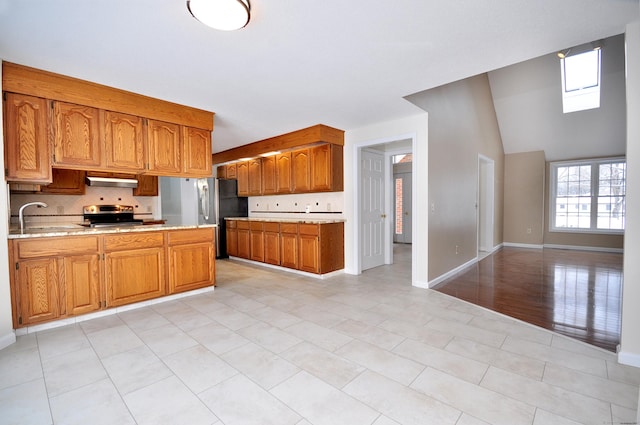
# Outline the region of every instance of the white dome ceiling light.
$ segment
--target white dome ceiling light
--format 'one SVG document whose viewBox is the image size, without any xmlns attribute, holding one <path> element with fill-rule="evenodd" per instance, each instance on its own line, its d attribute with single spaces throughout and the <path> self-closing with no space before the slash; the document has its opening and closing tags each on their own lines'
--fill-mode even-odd
<svg viewBox="0 0 640 425">
<path fill-rule="evenodd" d="M 206 25 L 215 29 L 228 31 L 240 29 L 246 26 L 250 19 L 250 5 L 249 0 L 187 0 L 187 7 L 190 13 L 199 21 Z"/>
</svg>

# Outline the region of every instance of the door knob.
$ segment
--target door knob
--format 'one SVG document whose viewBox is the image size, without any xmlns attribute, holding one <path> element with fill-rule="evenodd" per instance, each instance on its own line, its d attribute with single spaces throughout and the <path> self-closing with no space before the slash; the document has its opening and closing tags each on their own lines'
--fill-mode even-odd
<svg viewBox="0 0 640 425">
<path fill-rule="evenodd" d="M 409 214 L 409 212 L 405 212 L 405 215 L 408 216 Z"/>
<path fill-rule="evenodd" d="M 381 218 L 386 218 L 386 214 L 381 214 Z"/>
</svg>

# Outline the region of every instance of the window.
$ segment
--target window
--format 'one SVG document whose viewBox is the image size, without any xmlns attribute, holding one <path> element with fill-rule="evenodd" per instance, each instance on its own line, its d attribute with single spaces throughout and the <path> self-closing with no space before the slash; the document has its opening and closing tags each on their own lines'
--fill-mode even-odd
<svg viewBox="0 0 640 425">
<path fill-rule="evenodd" d="M 619 158 L 551 163 L 550 212 L 550 231 L 622 233 L 625 227 L 625 213 L 626 165 L 625 159 Z"/>
<path fill-rule="evenodd" d="M 597 108 L 600 106 L 601 59 L 601 58 L 601 49 L 596 49 L 566 57 L 561 60 L 561 70 L 563 105 L 563 112 L 566 113 Z"/>
</svg>

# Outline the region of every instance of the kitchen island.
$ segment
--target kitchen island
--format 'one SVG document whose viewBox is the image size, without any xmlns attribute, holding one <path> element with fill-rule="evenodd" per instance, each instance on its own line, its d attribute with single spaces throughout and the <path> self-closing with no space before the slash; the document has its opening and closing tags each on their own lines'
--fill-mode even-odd
<svg viewBox="0 0 640 425">
<path fill-rule="evenodd" d="M 215 283 L 215 256 L 214 225 L 176 226 L 159 224 L 121 227 L 89 228 L 78 225 L 59 225 L 28 228 L 25 233 L 9 232 L 9 260 L 13 270 L 10 276 L 14 329 L 54 321 L 58 324 L 66 324 L 103 314 L 175 297 L 188 291 L 199 290 L 212 290 Z"/>
<path fill-rule="evenodd" d="M 230 257 L 266 264 L 271 266 L 308 274 L 314 277 L 327 277 L 331 273 L 344 269 L 344 220 L 338 219 L 229 217 L 225 219 L 227 224 L 226 228 L 227 250 Z"/>
</svg>

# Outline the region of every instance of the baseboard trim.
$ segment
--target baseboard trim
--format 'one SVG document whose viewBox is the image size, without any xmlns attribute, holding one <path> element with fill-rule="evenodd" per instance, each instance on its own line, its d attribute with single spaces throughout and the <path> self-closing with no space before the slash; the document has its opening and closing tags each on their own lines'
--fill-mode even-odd
<svg viewBox="0 0 640 425">
<path fill-rule="evenodd" d="M 529 248 L 532 249 L 543 249 L 544 245 L 540 244 L 528 244 L 518 243 L 504 242 L 503 245 L 505 247 Z"/>
<path fill-rule="evenodd" d="M 316 274 L 312 273 L 288 268 L 284 267 L 256 261 L 238 257 L 233 256 L 229 256 L 229 259 L 245 263 L 254 265 L 265 268 L 296 274 L 317 279 L 322 280 L 336 276 L 344 273 L 344 269 L 341 269 L 323 274 Z"/>
<path fill-rule="evenodd" d="M 0 350 L 1 350 L 11 345 L 16 342 L 16 336 L 15 331 L 10 331 L 10 332 L 4 335 L 0 336 Z"/>
<path fill-rule="evenodd" d="M 591 246 L 580 246 L 568 245 L 548 244 L 544 244 L 544 248 L 555 249 L 575 250 L 590 251 L 603 252 L 620 253 L 624 253 L 624 249 L 620 248 L 595 247 Z"/>
<path fill-rule="evenodd" d="M 478 262 L 478 258 L 476 257 L 467 262 L 451 270 L 428 282 L 428 288 L 432 288 L 438 284 L 451 277 L 472 265 Z"/>
<path fill-rule="evenodd" d="M 412 286 L 415 287 L 423 289 L 429 289 L 429 282 L 428 282 L 416 280 L 414 281 L 412 281 Z"/>
<path fill-rule="evenodd" d="M 625 365 L 632 366 L 640 368 L 640 354 L 631 353 L 622 351 L 621 350 L 618 354 L 618 362 Z"/>
</svg>

